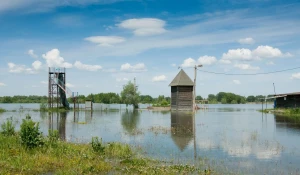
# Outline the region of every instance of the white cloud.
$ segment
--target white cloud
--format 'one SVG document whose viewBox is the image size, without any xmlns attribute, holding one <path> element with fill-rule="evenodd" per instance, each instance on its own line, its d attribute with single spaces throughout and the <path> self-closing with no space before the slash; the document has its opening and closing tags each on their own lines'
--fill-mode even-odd
<svg viewBox="0 0 300 175">
<path fill-rule="evenodd" d="M 48 84 L 48 82 L 46 81 L 41 81 L 41 84 Z"/>
<path fill-rule="evenodd" d="M 292 74 L 291 79 L 300 79 L 300 72 L 298 73 Z"/>
<path fill-rule="evenodd" d="M 157 82 L 166 81 L 167 77 L 164 75 L 158 75 L 160 76 L 156 76 L 152 78 L 152 82 Z"/>
<path fill-rule="evenodd" d="M 75 87 L 74 85 L 70 83 L 66 83 L 66 85 L 68 88 Z"/>
<path fill-rule="evenodd" d="M 135 65 L 131 65 L 128 63 L 126 63 L 122 65 L 121 66 L 120 70 L 122 71 L 129 72 L 140 72 L 147 71 L 146 66 L 145 67 L 144 63 L 139 63 Z"/>
<path fill-rule="evenodd" d="M 174 63 L 170 65 L 173 67 L 176 67 L 176 64 Z"/>
<path fill-rule="evenodd" d="M 261 68 L 258 67 L 254 67 L 249 64 L 235 64 L 234 67 L 244 70 L 257 70 Z"/>
<path fill-rule="evenodd" d="M 259 46 L 254 50 L 252 51 L 253 55 L 261 58 L 268 58 L 279 57 L 283 56 L 282 52 L 277 48 L 274 48 L 270 46 L 261 46 L 263 45 Z"/>
<path fill-rule="evenodd" d="M 117 78 L 116 81 L 119 82 L 125 81 L 129 81 L 129 79 L 127 78 Z"/>
<path fill-rule="evenodd" d="M 235 84 L 239 84 L 238 85 L 242 83 L 238 80 L 233 80 L 234 85 Z"/>
<path fill-rule="evenodd" d="M 38 57 L 34 52 L 34 50 L 28 50 L 27 54 L 28 52 L 28 56 L 29 55 L 33 58 L 38 58 Z"/>
<path fill-rule="evenodd" d="M 8 86 L 5 84 L 0 82 L 0 87 L 3 86 Z"/>
<path fill-rule="evenodd" d="M 253 38 L 249 37 L 245 38 L 243 38 L 238 40 L 239 43 L 242 44 L 254 44 L 255 42 L 255 40 Z"/>
<path fill-rule="evenodd" d="M 75 67 L 81 70 L 93 71 L 97 71 L 102 69 L 103 68 L 99 65 L 89 65 L 81 63 L 80 61 L 76 61 L 74 64 Z"/>
<path fill-rule="evenodd" d="M 227 60 L 243 60 L 248 61 L 253 59 L 251 50 L 242 48 L 243 49 L 239 49 L 233 50 L 235 49 L 228 50 L 228 52 L 227 53 L 223 53 L 222 59 Z"/>
<path fill-rule="evenodd" d="M 42 62 L 41 62 L 37 60 L 38 61 L 34 61 L 32 64 L 33 69 L 36 70 L 40 70 L 42 66 Z"/>
<path fill-rule="evenodd" d="M 125 41 L 125 38 L 116 36 L 93 36 L 85 38 L 85 40 L 93 43 L 99 44 L 99 46 L 107 47 L 108 46 L 113 46 L 113 45 L 121 43 Z"/>
<path fill-rule="evenodd" d="M 198 62 L 198 64 L 206 65 L 210 65 L 216 63 L 214 62 L 218 62 L 217 61 L 216 57 L 212 56 L 210 56 L 204 55 L 206 56 L 199 57 Z"/>
<path fill-rule="evenodd" d="M 188 58 L 184 60 L 183 64 L 181 64 L 181 67 L 185 68 L 186 67 L 194 67 L 196 65 L 196 61 L 195 60 L 191 58 Z"/>
<path fill-rule="evenodd" d="M 271 61 L 270 61 L 265 64 L 269 65 L 275 65 L 275 63 Z"/>
<path fill-rule="evenodd" d="M 117 70 L 113 68 L 109 68 L 111 69 L 104 69 L 103 72 L 107 72 L 112 73 L 117 72 Z"/>
<path fill-rule="evenodd" d="M 146 36 L 162 34 L 163 33 L 167 31 L 164 29 L 165 23 L 165 21 L 159 19 L 153 18 L 141 18 L 139 19 L 130 19 L 122 21 L 118 26 L 122 28 L 133 30 L 134 35 L 139 36 Z"/>
<path fill-rule="evenodd" d="M 60 51 L 57 49 L 53 49 L 49 51 L 41 56 L 45 59 L 48 66 L 49 67 L 60 67 L 71 68 L 72 66 L 73 65 L 67 62 L 65 62 L 64 58 L 60 56 Z"/>
<path fill-rule="evenodd" d="M 31 74 L 36 73 L 30 68 L 28 68 L 24 65 L 17 65 L 13 63 L 10 62 L 9 64 L 8 62 L 9 72 L 14 73 L 26 73 Z"/>
</svg>

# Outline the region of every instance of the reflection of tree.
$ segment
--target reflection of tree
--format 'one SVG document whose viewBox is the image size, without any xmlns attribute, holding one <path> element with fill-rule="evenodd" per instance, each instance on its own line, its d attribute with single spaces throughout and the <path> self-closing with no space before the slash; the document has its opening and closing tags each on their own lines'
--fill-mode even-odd
<svg viewBox="0 0 300 175">
<path fill-rule="evenodd" d="M 139 111 L 133 110 L 134 111 L 130 111 L 126 110 L 126 112 L 122 113 L 122 116 L 121 123 L 124 129 L 130 134 L 132 134 L 132 132 L 136 129 L 139 122 L 139 118 L 140 116 Z"/>
<path fill-rule="evenodd" d="M 53 113 L 49 113 L 49 130 L 58 130 L 60 137 L 61 140 L 65 140 L 66 138 L 66 121 L 67 113 L 65 112 L 57 113 L 51 112 Z"/>
<path fill-rule="evenodd" d="M 172 112 L 171 115 L 171 122 L 172 134 L 171 136 L 173 140 L 180 150 L 183 151 L 185 148 L 193 138 L 194 133 L 193 126 L 194 125 L 193 120 L 193 115 L 192 113 L 180 112 Z"/>
<path fill-rule="evenodd" d="M 283 128 L 287 127 L 289 128 L 300 129 L 300 119 L 297 117 L 288 116 L 284 116 L 276 114 L 274 114 L 274 116 L 276 123 L 276 127 L 281 128 L 279 127 Z"/>
</svg>

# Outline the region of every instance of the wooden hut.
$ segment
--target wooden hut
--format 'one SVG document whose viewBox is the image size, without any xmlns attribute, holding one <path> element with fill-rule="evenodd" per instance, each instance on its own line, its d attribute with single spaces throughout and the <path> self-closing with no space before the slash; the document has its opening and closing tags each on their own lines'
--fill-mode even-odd
<svg viewBox="0 0 300 175">
<path fill-rule="evenodd" d="M 170 84 L 169 86 L 171 86 L 171 110 L 193 110 L 193 88 L 194 84 L 193 82 L 185 72 L 181 69 L 180 71 L 173 80 Z"/>
<path fill-rule="evenodd" d="M 300 108 L 300 92 L 296 92 L 294 93 L 278 94 L 272 98 L 275 98 L 274 105 L 275 108 Z"/>
</svg>

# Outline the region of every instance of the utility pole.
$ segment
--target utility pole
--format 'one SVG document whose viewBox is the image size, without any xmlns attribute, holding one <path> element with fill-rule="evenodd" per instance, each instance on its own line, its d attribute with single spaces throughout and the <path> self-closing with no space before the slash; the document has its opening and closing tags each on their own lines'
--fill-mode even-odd
<svg viewBox="0 0 300 175">
<path fill-rule="evenodd" d="M 196 99 L 196 85 L 197 71 L 197 67 L 201 67 L 204 65 L 195 65 L 194 68 L 194 79 L 193 94 L 193 112 L 195 112 L 196 104 L 195 97 Z"/>
</svg>

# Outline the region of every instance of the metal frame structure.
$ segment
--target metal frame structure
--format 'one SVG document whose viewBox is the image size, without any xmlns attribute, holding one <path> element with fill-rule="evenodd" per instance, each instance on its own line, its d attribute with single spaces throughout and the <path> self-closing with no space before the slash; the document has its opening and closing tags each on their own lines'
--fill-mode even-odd
<svg viewBox="0 0 300 175">
<path fill-rule="evenodd" d="M 60 99 L 59 88 L 60 88 L 58 84 L 55 81 L 55 79 L 57 79 L 60 73 L 61 74 L 63 75 L 63 82 L 65 86 L 66 80 L 66 75 L 65 68 L 53 68 L 49 67 L 48 76 L 48 107 L 50 108 L 54 108 L 54 107 L 58 108 L 62 106 Z"/>
</svg>

